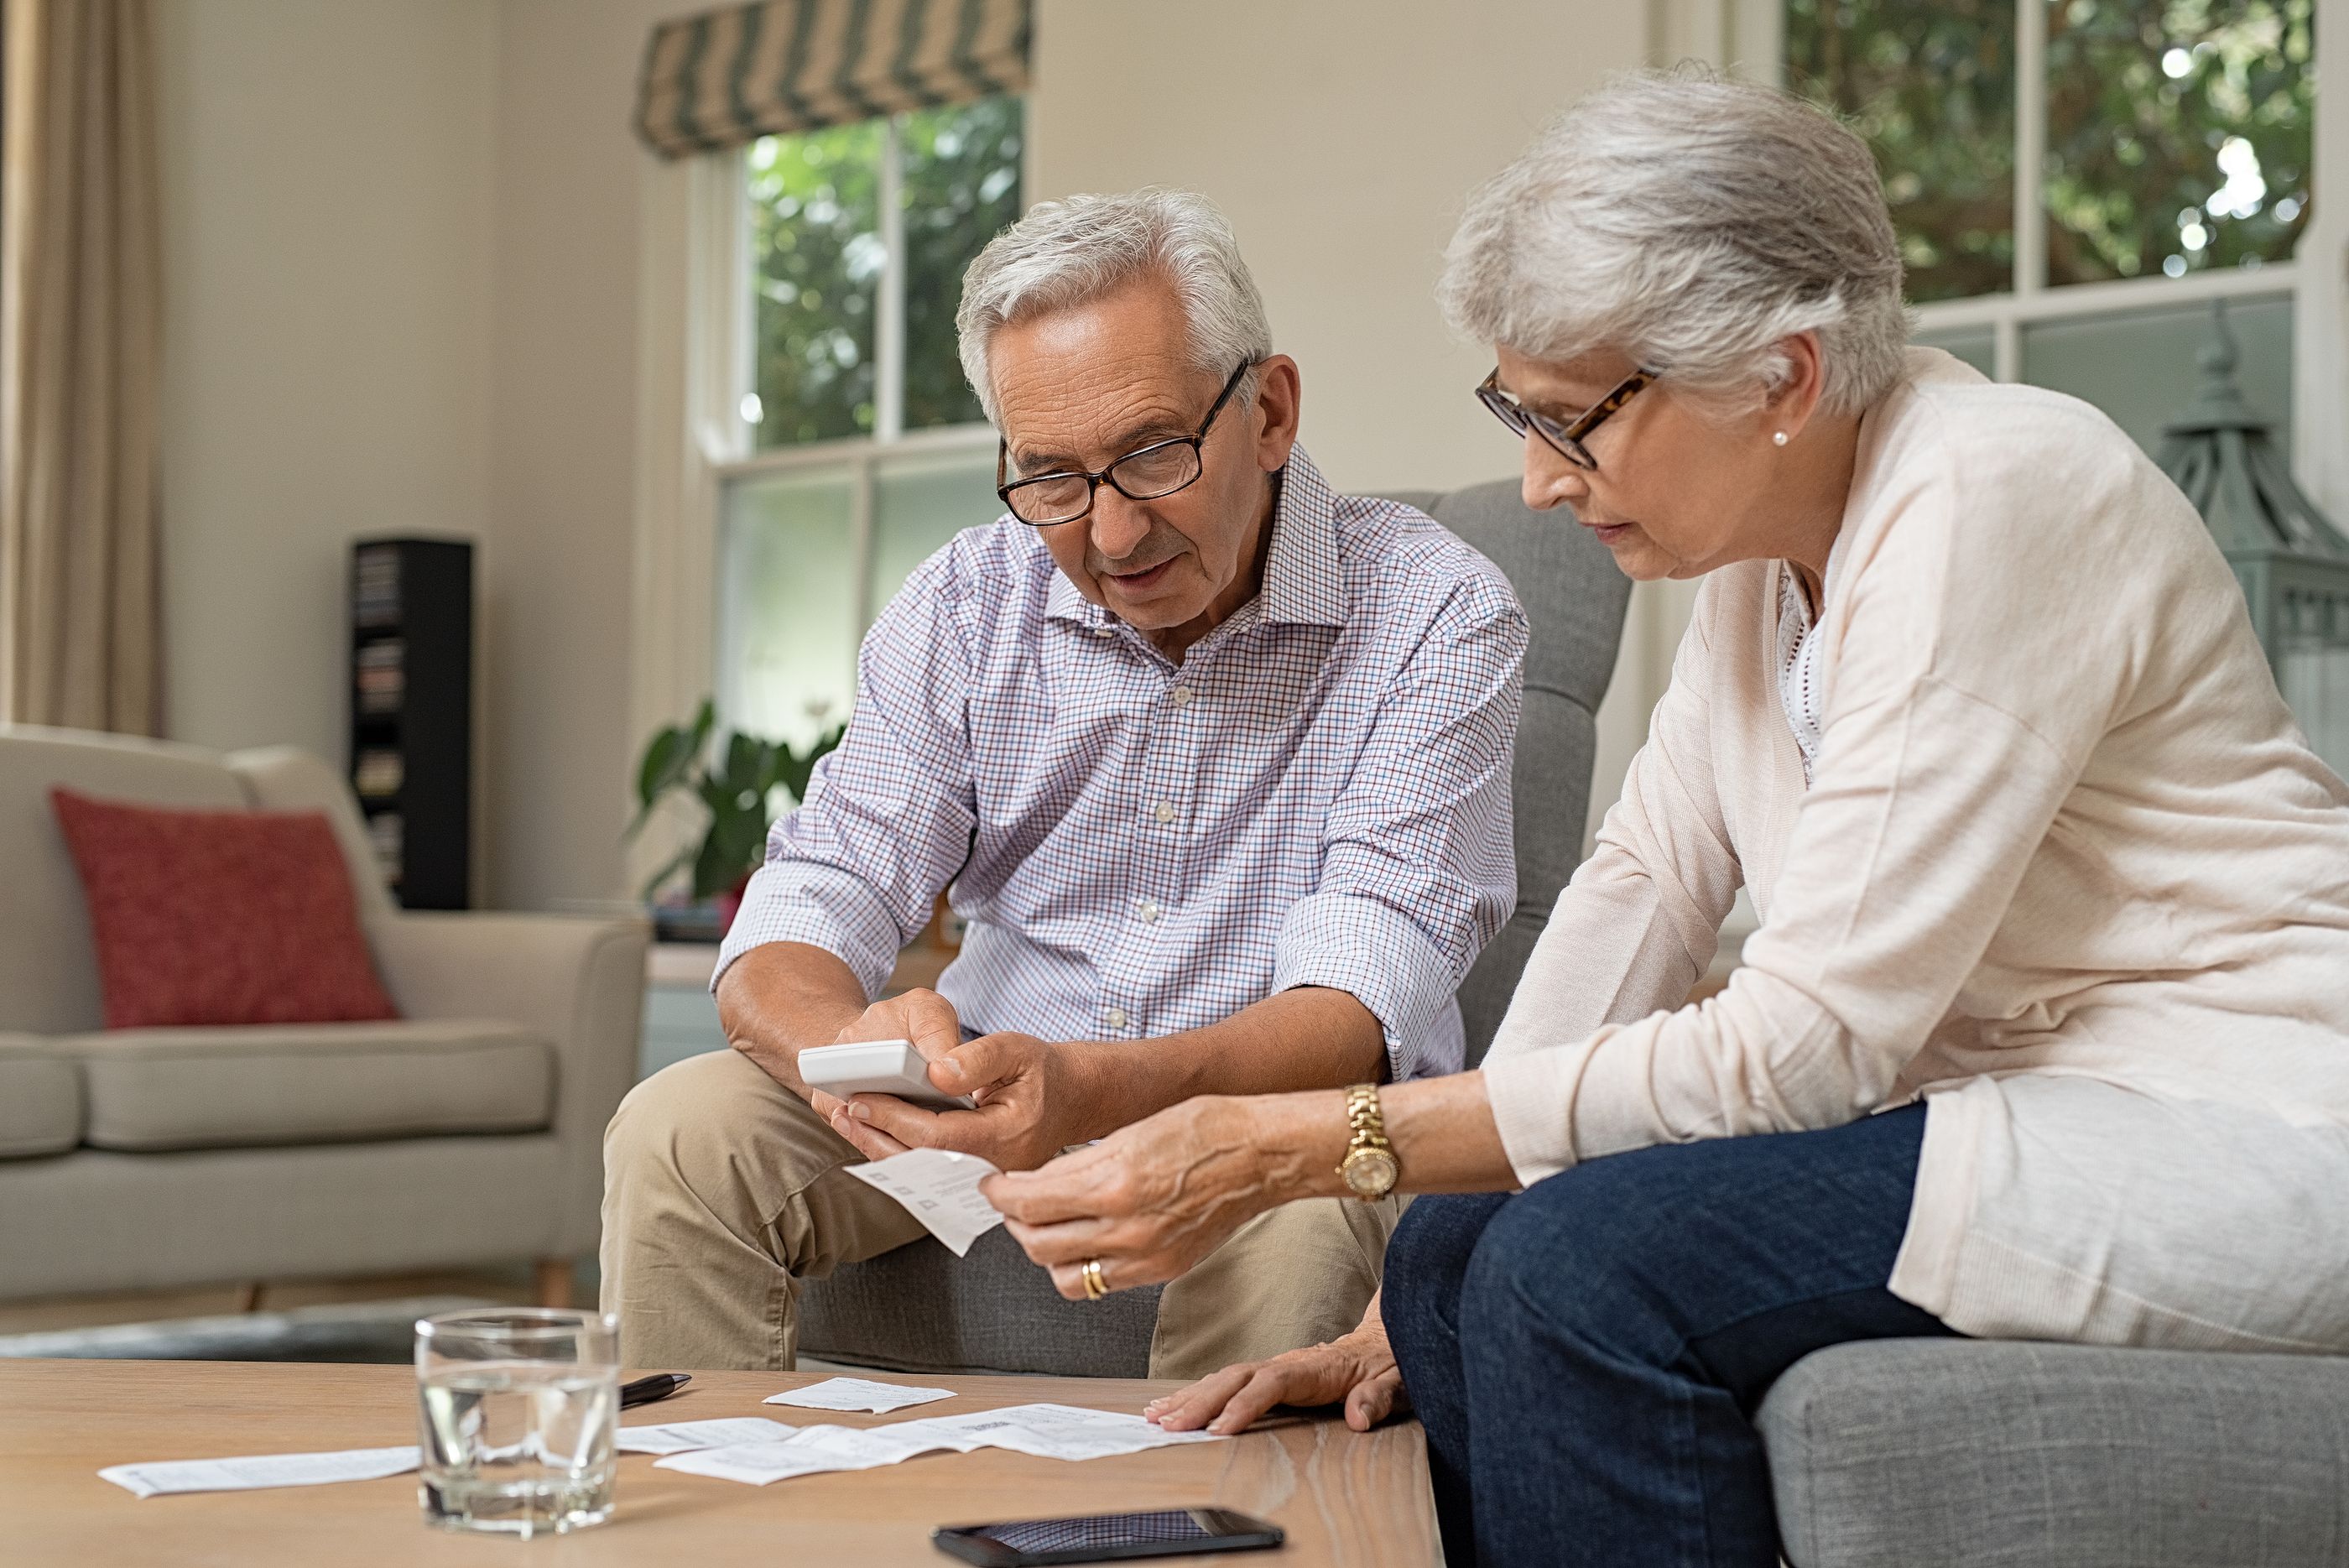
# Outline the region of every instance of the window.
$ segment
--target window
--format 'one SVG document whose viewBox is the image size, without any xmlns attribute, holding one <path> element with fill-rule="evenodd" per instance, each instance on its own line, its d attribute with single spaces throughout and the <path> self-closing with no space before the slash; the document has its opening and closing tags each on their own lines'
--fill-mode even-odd
<svg viewBox="0 0 2349 1568">
<path fill-rule="evenodd" d="M 1786 84 L 1848 115 L 1876 150 L 1920 313 L 1920 340 L 1946 348 L 1997 378 L 2047 385 L 2099 404 L 2149 450 L 2189 392 L 2196 348 L 2208 337 L 2209 299 L 2224 295 L 2244 348 L 2246 393 L 2290 435 L 2294 246 L 2309 219 L 2314 113 L 2313 0 L 1790 0 L 1783 12 Z"/>
<path fill-rule="evenodd" d="M 733 285 L 736 388 L 726 397 L 730 457 L 714 465 L 719 514 L 716 663 L 720 710 L 730 726 L 801 743 L 844 716 L 854 695 L 855 649 L 864 629 L 913 567 L 959 530 L 994 518 L 994 438 L 959 368 L 953 324 L 964 271 L 981 247 L 1021 212 L 1022 99 L 999 97 L 813 131 L 761 139 L 740 153 Z"/>
</svg>

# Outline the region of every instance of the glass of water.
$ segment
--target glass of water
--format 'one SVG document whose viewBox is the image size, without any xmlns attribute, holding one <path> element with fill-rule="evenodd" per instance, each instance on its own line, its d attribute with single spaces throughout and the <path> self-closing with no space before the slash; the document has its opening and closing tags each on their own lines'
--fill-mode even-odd
<svg viewBox="0 0 2349 1568">
<path fill-rule="evenodd" d="M 420 1501 L 427 1522 L 444 1529 L 533 1535 L 583 1528 L 605 1521 L 612 1513 L 618 1407 L 617 1322 L 615 1317 L 585 1312 L 528 1308 L 493 1308 L 439 1314 L 417 1323 L 416 1357 L 420 1394 Z"/>
</svg>

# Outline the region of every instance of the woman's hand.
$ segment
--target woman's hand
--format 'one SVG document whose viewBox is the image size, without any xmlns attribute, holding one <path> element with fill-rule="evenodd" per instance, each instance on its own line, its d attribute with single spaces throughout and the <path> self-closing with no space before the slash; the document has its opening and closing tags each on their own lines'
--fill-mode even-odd
<svg viewBox="0 0 2349 1568">
<path fill-rule="evenodd" d="M 1064 1298 L 1084 1299 L 1083 1262 L 1098 1259 L 1102 1282 L 1112 1291 L 1164 1282 L 1185 1272 L 1254 1216 L 1289 1199 L 1310 1195 L 1308 1165 L 1282 1136 L 1286 1121 L 1299 1113 L 1291 1101 L 1327 1101 L 1318 1107 L 1343 1138 L 1342 1107 L 1335 1095 L 1240 1098 L 1205 1096 L 1184 1101 L 1033 1170 L 989 1177 L 979 1190 L 1007 1219 L 1007 1227 L 1034 1262 L 1046 1267 Z"/>
<path fill-rule="evenodd" d="M 1374 1296 L 1360 1327 L 1337 1341 L 1292 1351 L 1266 1361 L 1239 1363 L 1146 1406 L 1143 1416 L 1170 1430 L 1206 1429 L 1222 1436 L 1239 1432 L 1277 1405 L 1314 1406 L 1343 1402 L 1345 1421 L 1355 1431 L 1366 1431 L 1407 1401 Z"/>
</svg>

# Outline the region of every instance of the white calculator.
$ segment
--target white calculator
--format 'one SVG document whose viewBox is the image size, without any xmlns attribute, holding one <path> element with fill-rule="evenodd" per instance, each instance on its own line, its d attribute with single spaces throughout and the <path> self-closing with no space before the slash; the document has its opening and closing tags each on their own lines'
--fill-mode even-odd
<svg viewBox="0 0 2349 1568">
<path fill-rule="evenodd" d="M 854 1043 L 805 1048 L 798 1055 L 797 1067 L 803 1083 L 843 1098 L 860 1092 L 891 1095 L 928 1109 L 975 1108 L 975 1101 L 968 1096 L 949 1096 L 936 1088 L 926 1075 L 926 1064 L 909 1041 L 897 1040 Z"/>
</svg>

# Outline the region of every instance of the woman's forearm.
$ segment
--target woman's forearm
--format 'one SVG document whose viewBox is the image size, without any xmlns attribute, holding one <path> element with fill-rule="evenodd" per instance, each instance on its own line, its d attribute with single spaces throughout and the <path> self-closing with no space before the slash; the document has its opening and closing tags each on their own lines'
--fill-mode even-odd
<svg viewBox="0 0 2349 1568">
<path fill-rule="evenodd" d="M 1493 1117 L 1481 1073 L 1467 1073 L 1387 1086 L 1380 1091 L 1381 1113 L 1401 1170 L 1398 1190 L 1417 1193 L 1510 1190 L 1517 1185 Z M 1344 1092 L 1314 1091 L 1233 1101 L 1249 1119 L 1247 1136 L 1263 1153 L 1286 1199 L 1349 1193 L 1338 1171 L 1351 1140 Z"/>
</svg>

